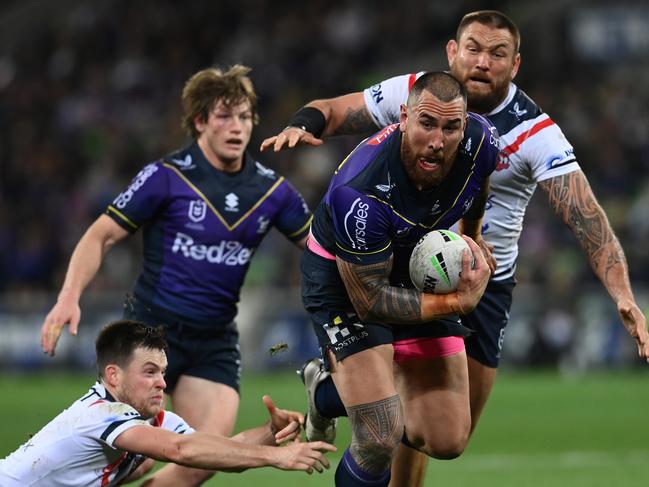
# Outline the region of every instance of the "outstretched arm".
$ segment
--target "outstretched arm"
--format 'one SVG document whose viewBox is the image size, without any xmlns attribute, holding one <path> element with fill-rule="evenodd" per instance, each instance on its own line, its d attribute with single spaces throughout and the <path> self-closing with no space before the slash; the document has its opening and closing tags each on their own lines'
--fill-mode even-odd
<svg viewBox="0 0 649 487">
<path fill-rule="evenodd" d="M 120 434 L 113 443 L 116 447 L 129 452 L 142 454 L 154 459 L 170 462 L 189 467 L 211 470 L 240 471 L 250 468 L 270 466 L 285 470 L 301 470 L 311 474 L 314 469 L 320 472 L 329 467 L 329 463 L 322 452 L 335 451 L 335 447 L 323 442 L 300 443 L 294 442 L 285 447 L 254 445 L 238 442 L 227 438 L 200 432 L 182 435 L 160 428 L 145 426 L 134 426 Z"/>
<path fill-rule="evenodd" d="M 630 283 L 626 258 L 619 242 L 615 235 L 605 214 L 598 202 L 583 172 L 581 170 L 540 182 L 539 186 L 547 193 L 550 204 L 554 210 L 570 228 L 585 252 L 595 273 L 603 284 L 616 305 L 623 324 L 628 332 L 637 342 L 639 355 L 649 361 L 649 336 L 647 332 L 646 319 L 636 303 Z"/>
<path fill-rule="evenodd" d="M 314 100 L 293 115 L 286 128 L 278 134 L 264 140 L 259 150 L 263 151 L 272 146 L 273 150 L 277 152 L 285 148 L 293 148 L 298 145 L 321 145 L 324 138 L 337 135 L 369 134 L 378 128 L 367 110 L 362 92 L 357 92 L 329 99 Z M 305 107 L 311 109 L 305 111 Z"/>
<path fill-rule="evenodd" d="M 57 302 L 46 317 L 41 329 L 41 345 L 44 352 L 54 356 L 56 345 L 65 325 L 69 324 L 69 330 L 71 334 L 76 335 L 80 317 L 79 301 L 83 291 L 96 274 L 106 253 L 114 244 L 129 234 L 107 215 L 101 215 L 89 228 L 78 243 L 71 257 L 64 283 L 58 297 Z"/>
<path fill-rule="evenodd" d="M 476 265 L 471 268 L 471 256 L 467 251 L 463 257 L 461 280 L 456 292 L 445 294 L 434 294 L 422 293 L 417 290 L 390 286 L 389 277 L 392 266 L 392 257 L 383 262 L 369 265 L 355 265 L 339 258 L 335 260 L 351 301 L 360 318 L 392 323 L 413 324 L 425 322 L 453 314 L 466 314 L 476 306 L 486 288 L 490 273 L 489 268 L 481 250 L 471 238 L 463 237 L 468 243 Z"/>
</svg>

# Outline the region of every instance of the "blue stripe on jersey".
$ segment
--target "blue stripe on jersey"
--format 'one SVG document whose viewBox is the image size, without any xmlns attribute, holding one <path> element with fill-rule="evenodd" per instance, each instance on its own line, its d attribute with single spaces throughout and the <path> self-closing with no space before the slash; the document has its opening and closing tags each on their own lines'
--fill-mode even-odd
<svg viewBox="0 0 649 487">
<path fill-rule="evenodd" d="M 542 114 L 543 110 L 531 99 L 520 88 L 516 87 L 516 91 L 511 101 L 501 110 L 497 113 L 488 115 L 488 118 L 496 128 L 500 134 L 506 134 L 526 120 L 530 120 L 535 118 Z"/>
<path fill-rule="evenodd" d="M 99 438 L 103 441 L 106 441 L 108 437 L 112 432 L 120 426 L 129 421 L 136 420 L 144 420 L 144 417 L 137 415 L 139 416 L 134 416 L 127 419 L 112 422 Z"/>
</svg>

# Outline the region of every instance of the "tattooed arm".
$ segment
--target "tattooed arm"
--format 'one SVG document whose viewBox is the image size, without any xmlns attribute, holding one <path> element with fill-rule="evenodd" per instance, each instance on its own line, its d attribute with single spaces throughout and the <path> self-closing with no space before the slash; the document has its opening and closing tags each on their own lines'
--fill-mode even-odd
<svg viewBox="0 0 649 487">
<path fill-rule="evenodd" d="M 314 100 L 305 106 L 314 108 L 322 112 L 325 120 L 325 126 L 320 138 L 298 127 L 288 127 L 278 134 L 264 140 L 261 145 L 261 152 L 272 146 L 274 151 L 277 152 L 285 148 L 292 148 L 298 145 L 321 145 L 324 138 L 337 135 L 352 135 L 356 134 L 365 135 L 378 129 L 368 112 L 362 92 L 357 92 L 329 99 Z"/>
<path fill-rule="evenodd" d="M 390 286 L 389 277 L 392 268 L 393 256 L 383 262 L 367 265 L 356 265 L 339 258 L 335 259 L 348 294 L 357 313 L 363 320 L 374 320 L 396 324 L 412 324 L 425 322 L 453 314 L 465 314 L 471 311 L 477 304 L 485 290 L 490 273 L 489 268 L 480 248 L 469 238 L 465 238 L 475 259 L 475 266 L 471 268 L 471 257 L 467 252 L 463 257 L 463 267 L 460 283 L 456 292 L 446 294 L 434 294 L 422 293 L 417 290 Z"/>
<path fill-rule="evenodd" d="M 379 128 L 372 119 L 366 106 L 364 98 L 363 92 L 357 92 L 338 97 L 324 100 L 314 100 L 306 105 L 320 110 L 325 116 L 327 122 L 322 137 L 328 137 L 338 135 L 365 135 L 375 131 Z"/>
<path fill-rule="evenodd" d="M 554 210 L 570 228 L 585 252 L 594 271 L 617 306 L 618 312 L 627 331 L 637 342 L 639 355 L 649 361 L 649 336 L 647 332 L 646 319 L 636 303 L 630 283 L 626 258 L 618 240 L 615 235 L 603 210 L 597 201 L 583 171 L 577 171 L 540 182 L 539 186 L 547 193 L 550 204 Z"/>
</svg>

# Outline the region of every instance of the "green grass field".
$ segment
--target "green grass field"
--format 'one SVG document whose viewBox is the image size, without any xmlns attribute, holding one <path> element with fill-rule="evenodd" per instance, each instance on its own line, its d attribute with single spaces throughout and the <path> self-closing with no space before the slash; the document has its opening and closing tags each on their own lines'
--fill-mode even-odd
<svg viewBox="0 0 649 487">
<path fill-rule="evenodd" d="M 649 462 L 649 427 L 646 413 L 649 402 L 649 375 L 643 371 L 594 374 L 568 380 L 551 373 L 502 373 L 477 431 L 464 455 L 455 461 L 429 461 L 426 485 L 439 486 L 558 487 L 598 487 L 646 485 Z M 4 419 L 0 433 L 0 458 L 5 456 L 62 409 L 84 392 L 93 378 L 86 375 L 64 375 L 8 376 L 0 376 L 0 413 Z M 248 377 L 243 382 L 243 401 L 238 424 L 239 429 L 256 425 L 265 420 L 265 411 L 261 402 L 262 393 L 269 392 L 281 407 L 302 410 L 305 402 L 301 383 L 292 373 Z M 237 474 L 219 474 L 207 485 L 240 487 L 249 486 L 333 486 L 333 469 L 322 475 L 307 476 L 300 473 L 289 473 L 271 469 L 259 469 Z M 342 451 L 349 439 L 348 424 L 344 420 L 336 443 Z M 340 455 L 332 455 L 333 465 Z"/>
</svg>

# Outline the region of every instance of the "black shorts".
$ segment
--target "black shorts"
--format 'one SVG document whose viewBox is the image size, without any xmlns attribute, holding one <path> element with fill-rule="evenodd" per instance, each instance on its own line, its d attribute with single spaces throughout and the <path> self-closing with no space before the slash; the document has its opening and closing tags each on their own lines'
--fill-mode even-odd
<svg viewBox="0 0 649 487">
<path fill-rule="evenodd" d="M 182 321 L 172 313 L 149 305 L 130 295 L 125 302 L 124 318 L 143 322 L 151 326 L 163 325 L 165 329 L 165 337 L 169 346 L 167 353 L 168 366 L 165 376 L 166 387 L 165 392 L 172 392 L 181 375 L 197 377 L 227 385 L 240 392 L 241 362 L 238 331 L 234 322 L 213 330 L 197 327 Z"/>
<path fill-rule="evenodd" d="M 411 338 L 430 337 L 466 336 L 471 332 L 460 323 L 457 316 L 438 320 L 428 323 L 412 325 L 392 325 L 381 323 L 363 321 L 353 312 L 353 308 L 335 263 L 306 249 L 301 258 L 302 286 L 302 298 L 305 308 L 310 315 L 325 364 L 329 366 L 327 352 L 330 348 L 339 362 L 346 357 L 377 346 Z"/>
<path fill-rule="evenodd" d="M 498 281 L 490 280 L 482 298 L 473 312 L 461 318 L 462 323 L 473 332 L 465 340 L 466 351 L 468 356 L 489 367 L 498 368 L 505 331 L 512 303 L 512 293 L 516 284 L 515 277 Z"/>
<path fill-rule="evenodd" d="M 399 340 L 418 337 L 428 337 L 465 336 L 471 332 L 460 324 L 458 317 L 451 317 L 424 324 L 412 325 L 392 325 L 362 321 L 354 312 L 336 311 L 317 311 L 310 314 L 321 352 L 326 368 L 330 367 L 327 350 L 331 350 L 338 362 L 349 356 L 380 345 L 392 343 Z"/>
</svg>

